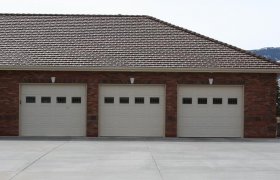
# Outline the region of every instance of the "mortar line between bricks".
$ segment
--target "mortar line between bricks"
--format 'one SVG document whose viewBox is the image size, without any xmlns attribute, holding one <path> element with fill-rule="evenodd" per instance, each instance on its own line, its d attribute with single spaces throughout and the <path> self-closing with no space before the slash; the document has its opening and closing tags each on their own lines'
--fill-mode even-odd
<svg viewBox="0 0 280 180">
<path fill-rule="evenodd" d="M 40 156 L 30 163 L 25 167 L 19 171 L 8 180 L 12 180 L 21 173 L 37 162 L 44 157 L 55 150 L 69 142 L 70 141 L 65 141 L 65 142 L 56 146 L 52 148 L 48 151 Z"/>
<path fill-rule="evenodd" d="M 149 146 L 147 144 L 148 148 L 148 149 L 155 164 L 158 172 L 162 180 L 164 180 L 164 179 L 161 173 L 157 163 L 154 157 L 152 152 L 151 151 Z"/>
</svg>

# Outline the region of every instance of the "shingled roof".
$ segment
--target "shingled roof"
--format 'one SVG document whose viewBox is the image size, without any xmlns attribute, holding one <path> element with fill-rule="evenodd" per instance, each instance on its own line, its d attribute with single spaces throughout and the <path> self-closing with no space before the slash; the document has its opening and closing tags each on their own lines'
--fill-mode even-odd
<svg viewBox="0 0 280 180">
<path fill-rule="evenodd" d="M 29 70 L 86 70 L 99 71 L 103 70 L 110 71 L 175 71 L 198 72 L 280 72 L 280 67 L 278 64 L 240 49 L 193 32 L 173 25 L 149 16 L 111 15 L 53 15 L 19 14 L 0 14 L 0 69 L 9 69 L 16 70 L 20 69 Z"/>
</svg>

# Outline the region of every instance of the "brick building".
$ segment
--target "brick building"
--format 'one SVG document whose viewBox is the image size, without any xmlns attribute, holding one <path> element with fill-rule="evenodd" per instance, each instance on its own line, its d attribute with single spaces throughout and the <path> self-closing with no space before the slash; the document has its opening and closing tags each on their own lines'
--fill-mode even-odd
<svg viewBox="0 0 280 180">
<path fill-rule="evenodd" d="M 104 15 L 39 15 L 17 14 L 0 14 L 0 136 L 140 136 L 157 137 L 276 137 L 276 77 L 280 70 L 280 65 L 238 48 L 168 23 L 148 16 Z"/>
</svg>

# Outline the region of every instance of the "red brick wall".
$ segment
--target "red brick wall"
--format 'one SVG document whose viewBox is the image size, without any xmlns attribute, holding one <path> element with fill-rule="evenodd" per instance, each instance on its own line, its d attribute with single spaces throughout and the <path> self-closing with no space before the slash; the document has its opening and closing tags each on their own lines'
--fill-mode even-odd
<svg viewBox="0 0 280 180">
<path fill-rule="evenodd" d="M 87 136 L 98 136 L 98 84 L 103 83 L 126 84 L 130 83 L 129 77 L 135 77 L 135 84 L 166 84 L 166 131 L 165 135 L 168 137 L 177 137 L 177 84 L 208 84 L 208 77 L 214 78 L 214 84 L 225 85 L 244 85 L 245 92 L 244 96 L 245 98 L 244 103 L 245 107 L 244 114 L 244 137 L 275 137 L 276 133 L 276 74 L 252 74 L 220 73 L 155 73 L 125 72 L 54 72 L 44 71 L 38 72 L 26 71 L 0 71 L 0 136 L 15 136 L 19 135 L 19 83 L 50 83 L 50 77 L 56 76 L 56 83 L 86 83 L 88 96 L 87 99 L 88 103 L 87 112 Z"/>
</svg>

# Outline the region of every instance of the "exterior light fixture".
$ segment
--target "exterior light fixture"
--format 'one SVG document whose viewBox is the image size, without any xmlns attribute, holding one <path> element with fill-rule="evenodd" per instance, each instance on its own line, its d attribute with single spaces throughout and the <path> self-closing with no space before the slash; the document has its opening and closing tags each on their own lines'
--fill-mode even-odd
<svg viewBox="0 0 280 180">
<path fill-rule="evenodd" d="M 51 77 L 51 82 L 54 83 L 55 83 L 56 77 Z"/>
<path fill-rule="evenodd" d="M 209 78 L 209 84 L 212 85 L 213 83 L 213 78 Z"/>
<path fill-rule="evenodd" d="M 133 84 L 134 84 L 134 78 L 131 77 L 130 79 L 130 83 Z"/>
</svg>

